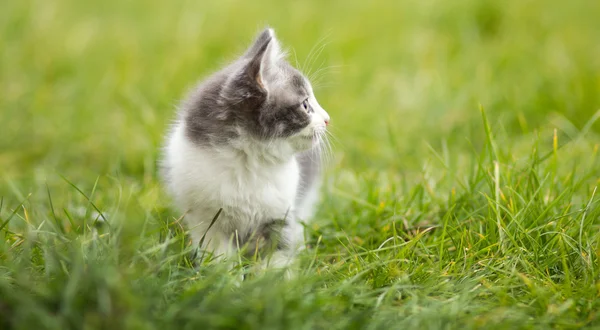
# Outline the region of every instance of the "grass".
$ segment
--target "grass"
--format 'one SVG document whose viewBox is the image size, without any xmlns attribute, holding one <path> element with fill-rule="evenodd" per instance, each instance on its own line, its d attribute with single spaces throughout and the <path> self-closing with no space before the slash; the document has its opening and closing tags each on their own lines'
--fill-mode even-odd
<svg viewBox="0 0 600 330">
<path fill-rule="evenodd" d="M 28 329 L 103 328 L 153 329 L 256 328 L 326 329 L 555 328 L 600 328 L 600 254 L 599 161 L 600 57 L 599 2 L 563 1 L 423 1 L 244 2 L 231 0 L 212 2 L 26 0 L 4 3 L 0 16 L 0 328 Z M 211 261 L 194 268 L 190 243 L 158 181 L 156 163 L 161 143 L 178 99 L 193 83 L 242 51 L 257 30 L 267 24 L 273 26 L 284 44 L 294 48 L 290 58 L 318 75 L 317 96 L 332 118 L 336 157 L 328 169 L 318 216 L 306 227 L 307 251 L 301 256 L 299 277 L 281 282 L 274 271 L 237 284 L 240 271 Z"/>
</svg>

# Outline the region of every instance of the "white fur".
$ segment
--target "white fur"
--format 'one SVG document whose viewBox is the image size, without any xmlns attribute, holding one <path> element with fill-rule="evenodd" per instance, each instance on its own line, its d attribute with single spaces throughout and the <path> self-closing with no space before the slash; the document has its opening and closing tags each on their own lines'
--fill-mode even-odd
<svg viewBox="0 0 600 330">
<path fill-rule="evenodd" d="M 235 237 L 226 237 L 221 232 L 237 232 L 240 236 L 249 233 L 265 221 L 284 218 L 288 212 L 294 212 L 294 202 L 299 179 L 299 170 L 292 147 L 284 141 L 274 142 L 268 146 L 254 143 L 250 140 L 242 139 L 237 141 L 234 148 L 229 147 L 220 149 L 195 145 L 184 136 L 184 122 L 178 122 L 170 137 L 166 152 L 166 165 L 168 169 L 168 187 L 180 209 L 187 211 L 184 218 L 189 228 L 194 242 L 198 244 L 202 236 L 207 233 L 205 240 L 208 248 L 217 254 L 228 253 L 235 244 Z M 207 232 L 207 228 L 220 207 L 224 210 L 212 229 Z"/>
<path fill-rule="evenodd" d="M 318 185 L 314 186 L 302 200 L 302 205 L 295 205 L 300 173 L 295 154 L 312 146 L 316 140 L 312 139 L 307 141 L 305 137 L 312 137 L 315 130 L 323 130 L 329 117 L 312 95 L 309 100 L 315 111 L 311 116 L 311 123 L 294 137 L 286 140 L 277 140 L 267 143 L 254 140 L 250 137 L 244 135 L 229 146 L 220 148 L 196 145 L 185 136 L 184 121 L 177 121 L 168 139 L 164 164 L 167 170 L 167 186 L 179 209 L 185 212 L 184 220 L 188 226 L 193 242 L 197 245 L 205 234 L 205 248 L 217 255 L 229 255 L 237 246 L 237 238 L 242 237 L 259 227 L 262 222 L 286 218 L 293 222 L 285 234 L 297 248 L 303 241 L 302 228 L 295 218 L 306 220 L 312 215 L 317 196 Z M 208 227 L 220 208 L 224 209 L 213 227 L 209 231 Z M 224 233 L 236 233 L 231 236 Z"/>
</svg>

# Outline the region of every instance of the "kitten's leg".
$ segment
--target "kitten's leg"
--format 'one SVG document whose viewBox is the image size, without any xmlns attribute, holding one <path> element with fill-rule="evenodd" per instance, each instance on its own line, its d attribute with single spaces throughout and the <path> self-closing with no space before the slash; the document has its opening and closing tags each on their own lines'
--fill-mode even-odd
<svg viewBox="0 0 600 330">
<path fill-rule="evenodd" d="M 235 251 L 229 237 L 221 231 L 220 226 L 216 225 L 210 226 L 210 222 L 214 216 L 203 216 L 207 213 L 203 213 L 196 211 L 190 211 L 184 218 L 188 225 L 190 236 L 195 247 L 200 249 L 200 253 L 211 253 L 216 258 L 227 258 L 233 255 Z"/>
<path fill-rule="evenodd" d="M 234 235 L 228 235 L 222 231 L 220 227 L 215 225 L 209 228 L 210 224 L 193 220 L 200 219 L 192 215 L 188 219 L 189 231 L 194 245 L 198 250 L 197 258 L 207 255 L 212 255 L 212 257 L 224 262 L 232 275 L 239 272 L 235 270 L 240 266 L 238 257 L 236 258 L 238 250 Z M 244 275 L 240 273 L 238 278 L 233 281 L 238 287 L 244 279 Z"/>
<path fill-rule="evenodd" d="M 298 252 L 304 247 L 303 242 L 303 229 L 301 225 L 293 219 L 289 219 L 283 220 L 274 220 L 264 224 L 246 243 L 247 255 L 252 256 L 258 256 L 263 258 L 261 263 L 263 268 L 269 267 L 280 269 L 285 269 L 287 279 L 292 275 L 290 267 L 293 263 Z"/>
</svg>

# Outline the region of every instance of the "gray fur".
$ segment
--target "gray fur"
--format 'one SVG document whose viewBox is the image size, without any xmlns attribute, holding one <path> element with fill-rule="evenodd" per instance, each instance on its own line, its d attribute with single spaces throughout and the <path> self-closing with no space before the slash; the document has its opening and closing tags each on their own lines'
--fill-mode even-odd
<svg viewBox="0 0 600 330">
<path fill-rule="evenodd" d="M 187 135 L 192 141 L 201 144 L 222 145 L 237 137 L 239 128 L 259 139 L 266 140 L 276 138 L 284 138 L 298 132 L 309 124 L 309 117 L 301 105 L 308 95 L 306 81 L 302 74 L 282 59 L 278 59 L 276 63 L 268 64 L 276 67 L 262 68 L 271 73 L 259 78 L 259 74 L 266 50 L 272 41 L 267 28 L 257 38 L 246 54 L 222 70 L 214 74 L 196 88 L 185 101 L 183 105 L 183 119 L 186 123 Z M 268 93 L 264 84 L 270 87 Z"/>
<path fill-rule="evenodd" d="M 245 247 L 247 255 L 252 255 L 257 252 L 261 254 L 272 252 L 276 250 L 285 250 L 289 248 L 289 243 L 282 235 L 282 231 L 288 224 L 288 219 L 275 219 L 261 225 L 255 232 L 249 233 L 240 240 L 240 246 Z"/>
<path fill-rule="evenodd" d="M 303 200 L 318 182 L 321 172 L 321 160 L 320 149 L 314 148 L 297 155 L 297 160 L 300 166 L 300 181 L 296 201 L 296 205 L 302 205 Z"/>
</svg>

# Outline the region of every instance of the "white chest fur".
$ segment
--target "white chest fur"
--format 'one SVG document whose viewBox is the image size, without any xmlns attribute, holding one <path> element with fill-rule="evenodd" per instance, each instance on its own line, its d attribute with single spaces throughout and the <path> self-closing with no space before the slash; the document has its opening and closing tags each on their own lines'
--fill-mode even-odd
<svg viewBox="0 0 600 330">
<path fill-rule="evenodd" d="M 199 146 L 185 138 L 183 125 L 179 123 L 173 131 L 167 146 L 165 163 L 167 170 L 168 186 L 178 205 L 184 211 L 191 211 L 195 216 L 186 218 L 189 225 L 203 227 L 210 221 L 219 208 L 223 208 L 223 212 L 217 222 L 220 229 L 231 232 L 235 231 L 246 233 L 254 229 L 263 222 L 284 218 L 288 212 L 292 215 L 299 178 L 299 169 L 295 156 L 282 146 L 282 150 L 275 150 L 276 154 L 287 155 L 287 159 L 274 161 L 271 153 L 264 150 L 256 150 L 252 145 L 241 142 L 234 148 L 228 147 L 223 149 Z"/>
</svg>

